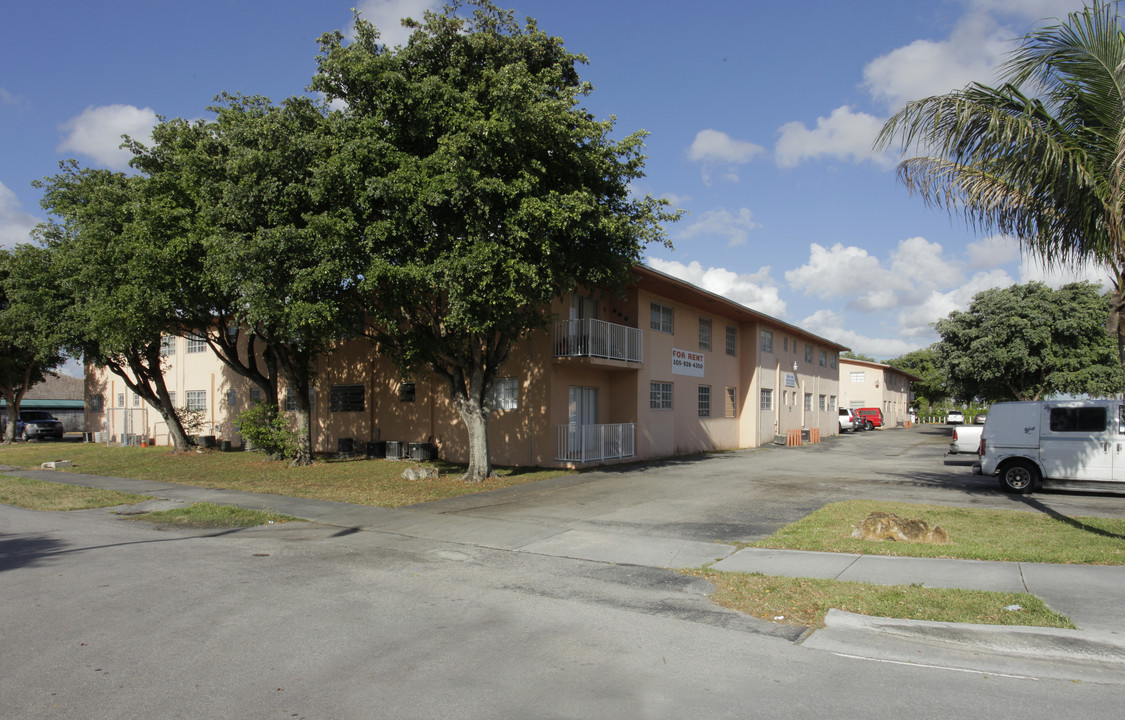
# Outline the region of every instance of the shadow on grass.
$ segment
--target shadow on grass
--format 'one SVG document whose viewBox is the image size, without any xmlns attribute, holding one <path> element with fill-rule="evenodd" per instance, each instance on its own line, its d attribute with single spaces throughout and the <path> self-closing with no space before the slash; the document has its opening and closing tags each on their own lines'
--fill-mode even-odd
<svg viewBox="0 0 1125 720">
<path fill-rule="evenodd" d="M 1125 540 L 1125 535 L 1088 525 L 1076 519 L 1066 515 L 1046 505 L 1037 499 L 1024 495 L 1019 495 L 1014 498 L 1033 509 L 1045 514 L 1078 530 L 1092 534 L 1117 540 Z"/>
</svg>

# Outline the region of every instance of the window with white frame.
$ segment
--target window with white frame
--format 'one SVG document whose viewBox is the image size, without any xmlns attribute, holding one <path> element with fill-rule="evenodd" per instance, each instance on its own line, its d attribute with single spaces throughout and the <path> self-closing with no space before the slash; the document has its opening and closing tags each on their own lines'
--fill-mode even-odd
<svg viewBox="0 0 1125 720">
<path fill-rule="evenodd" d="M 865 371 L 851 371 L 850 374 L 850 381 L 853 383 L 865 383 Z"/>
<path fill-rule="evenodd" d="M 804 407 L 803 405 L 805 411 L 812 411 L 812 393 L 805 393 L 804 396 Z"/>
<path fill-rule="evenodd" d="M 712 334 L 712 321 L 708 318 L 699 318 L 699 349 L 703 351 L 710 351 L 712 348 L 711 340 Z"/>
<path fill-rule="evenodd" d="M 760 410 L 773 410 L 773 389 L 761 389 L 760 394 Z"/>
<path fill-rule="evenodd" d="M 349 385 L 335 385 L 331 387 L 329 393 L 329 412 L 357 412 L 365 410 L 365 399 L 364 386 L 360 384 L 351 384 Z"/>
<path fill-rule="evenodd" d="M 674 330 L 673 320 L 674 316 L 673 308 L 653 301 L 650 305 L 651 310 L 650 329 L 665 333 L 672 334 Z"/>
<path fill-rule="evenodd" d="M 133 406 L 138 408 L 141 404 L 141 396 L 135 393 L 133 395 Z"/>
<path fill-rule="evenodd" d="M 827 408 L 829 412 L 836 410 L 836 406 L 837 398 L 833 394 L 829 396 L 828 408 Z"/>
<path fill-rule="evenodd" d="M 819 411 L 826 411 L 826 397 L 824 394 L 820 394 L 818 400 Z"/>
<path fill-rule="evenodd" d="M 760 335 L 761 341 L 761 348 L 762 352 L 771 353 L 773 352 L 773 336 L 772 331 L 762 329 Z"/>
<path fill-rule="evenodd" d="M 175 354 L 176 348 L 176 336 L 166 335 L 161 337 L 160 356 L 171 356 Z"/>
<path fill-rule="evenodd" d="M 737 332 L 735 327 L 731 326 L 726 326 L 726 338 L 725 342 L 726 348 L 726 354 L 730 356 L 736 356 L 737 344 Z"/>
<path fill-rule="evenodd" d="M 185 352 L 189 354 L 194 353 L 201 353 L 206 351 L 207 347 L 206 341 L 201 336 L 195 335 L 189 335 L 186 342 Z"/>
<path fill-rule="evenodd" d="M 204 411 L 207 409 L 206 404 L 206 390 L 190 390 L 185 392 L 185 406 L 188 411 Z"/>
<path fill-rule="evenodd" d="M 117 398 L 117 407 L 125 407 L 125 393 L 118 393 Z"/>
<path fill-rule="evenodd" d="M 650 382 L 650 409 L 657 410 L 672 410 L 673 384 L 669 382 Z"/>
<path fill-rule="evenodd" d="M 711 387 L 708 385 L 700 385 L 698 388 L 698 415 L 701 417 L 709 417 L 711 404 Z"/>
<path fill-rule="evenodd" d="M 518 380 L 514 377 L 495 378 L 489 393 L 488 406 L 494 410 L 514 410 L 519 408 Z"/>
<path fill-rule="evenodd" d="M 727 387 L 725 390 L 725 403 L 724 412 L 726 418 L 734 418 L 737 414 L 737 389 L 733 387 Z"/>
</svg>

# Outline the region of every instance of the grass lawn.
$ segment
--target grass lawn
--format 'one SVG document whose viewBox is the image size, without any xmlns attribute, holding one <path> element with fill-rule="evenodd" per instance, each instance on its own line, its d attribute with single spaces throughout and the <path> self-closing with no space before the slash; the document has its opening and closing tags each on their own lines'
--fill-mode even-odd
<svg viewBox="0 0 1125 720">
<path fill-rule="evenodd" d="M 268 524 L 292 522 L 304 522 L 296 518 L 271 512 L 207 503 L 196 503 L 186 507 L 127 516 L 129 520 L 141 521 L 178 527 L 203 529 L 212 528 L 245 528 Z"/>
<path fill-rule="evenodd" d="M 496 468 L 498 478 L 475 484 L 458 482 L 464 467 L 446 463 L 425 463 L 439 469 L 438 479 L 409 481 L 400 476 L 412 462 L 358 459 L 346 460 L 320 459 L 309 467 L 290 468 L 286 463 L 271 461 L 261 453 L 205 451 L 174 454 L 167 448 L 113 447 L 84 443 L 21 443 L 0 447 L 0 465 L 37 469 L 42 462 L 65 459 L 74 462 L 72 472 L 121 477 L 311 498 L 390 508 L 492 490 L 568 474 L 573 471 L 553 469 Z"/>
<path fill-rule="evenodd" d="M 1125 520 L 1088 517 L 1055 517 L 1035 512 L 973 509 L 864 500 L 829 504 L 766 538 L 748 545 L 758 547 L 867 554 L 1051 563 L 1125 565 Z M 876 510 L 891 512 L 906 518 L 922 519 L 931 526 L 939 525 L 949 533 L 951 542 L 943 545 L 916 543 L 866 541 L 850 537 L 854 526 L 858 526 L 869 513 Z"/>
<path fill-rule="evenodd" d="M 0 503 L 40 511 L 66 511 L 96 508 L 138 503 L 150 499 L 149 496 L 65 484 L 45 482 L 31 479 L 0 475 Z"/>
<path fill-rule="evenodd" d="M 1036 596 L 1026 593 L 1007 593 L 897 585 L 891 586 L 820 579 L 778 577 L 752 573 L 731 573 L 707 571 L 694 573 L 711 581 L 717 588 L 711 599 L 722 606 L 774 622 L 821 627 L 828 610 L 833 608 L 870 616 L 959 623 L 1053 627 L 1074 629 L 1074 625 L 1067 617 L 1051 610 Z M 1020 609 L 1004 609 L 1018 605 Z"/>
</svg>

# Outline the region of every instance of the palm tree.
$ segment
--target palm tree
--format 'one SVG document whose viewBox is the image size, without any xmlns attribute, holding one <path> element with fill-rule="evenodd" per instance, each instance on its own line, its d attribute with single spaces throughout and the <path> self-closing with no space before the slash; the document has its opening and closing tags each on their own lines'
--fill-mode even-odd
<svg viewBox="0 0 1125 720">
<path fill-rule="evenodd" d="M 1125 378 L 1125 176 L 1125 41 L 1115 9 L 1100 0 L 1092 5 L 1023 36 L 1000 70 L 998 88 L 975 83 L 949 94 L 913 101 L 888 120 L 875 143 L 876 147 L 918 148 L 928 156 L 908 158 L 897 167 L 900 181 L 930 205 L 964 217 L 973 229 L 998 232 L 1015 237 L 1023 248 L 1050 266 L 1074 266 L 1090 260 L 1110 271 L 1114 287 L 1106 329 L 1117 337 L 1122 373 Z"/>
</svg>

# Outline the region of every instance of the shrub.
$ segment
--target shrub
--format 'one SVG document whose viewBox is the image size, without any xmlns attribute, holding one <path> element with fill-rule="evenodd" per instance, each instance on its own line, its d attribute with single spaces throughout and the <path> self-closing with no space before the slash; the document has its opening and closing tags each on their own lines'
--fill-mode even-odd
<svg viewBox="0 0 1125 720">
<path fill-rule="evenodd" d="M 237 415 L 235 422 L 236 429 L 253 448 L 260 449 L 279 459 L 294 458 L 297 451 L 297 435 L 289 426 L 287 418 L 279 413 L 275 405 L 259 402 Z"/>
</svg>

